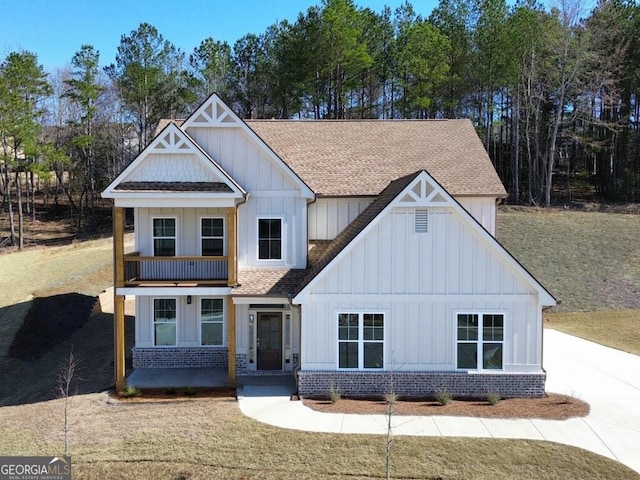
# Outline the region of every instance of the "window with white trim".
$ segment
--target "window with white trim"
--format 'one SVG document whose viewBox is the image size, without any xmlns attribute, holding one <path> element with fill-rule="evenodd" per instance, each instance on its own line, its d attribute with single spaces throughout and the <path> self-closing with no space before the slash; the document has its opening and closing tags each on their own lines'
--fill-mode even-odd
<svg viewBox="0 0 640 480">
<path fill-rule="evenodd" d="M 203 217 L 201 220 L 201 256 L 224 256 L 224 218 L 211 218 Z"/>
<path fill-rule="evenodd" d="M 258 258 L 261 260 L 282 260 L 282 218 L 258 218 Z"/>
<path fill-rule="evenodd" d="M 154 343 L 157 346 L 176 346 L 177 316 L 177 300 L 174 298 L 154 298 L 153 303 Z"/>
<path fill-rule="evenodd" d="M 428 233 L 428 209 L 415 209 L 414 214 L 414 233 Z"/>
<path fill-rule="evenodd" d="M 356 313 L 338 313 L 338 367 L 342 369 L 384 369 L 384 313 L 370 313 L 358 312 Z"/>
<path fill-rule="evenodd" d="M 153 218 L 153 227 L 152 231 L 153 243 L 153 256 L 176 256 L 176 218 Z"/>
<path fill-rule="evenodd" d="M 200 302 L 201 336 L 201 345 L 210 345 L 219 346 L 223 345 L 224 319 L 224 301 L 220 298 L 202 298 Z"/>
<path fill-rule="evenodd" d="M 504 314 L 488 313 L 457 313 L 457 368 L 475 370 L 499 370 L 503 368 L 504 318 Z"/>
</svg>

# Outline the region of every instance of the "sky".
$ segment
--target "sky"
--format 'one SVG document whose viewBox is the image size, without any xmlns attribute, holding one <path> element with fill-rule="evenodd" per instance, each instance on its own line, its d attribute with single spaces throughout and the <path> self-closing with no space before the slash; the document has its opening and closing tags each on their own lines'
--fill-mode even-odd
<svg viewBox="0 0 640 480">
<path fill-rule="evenodd" d="M 309 6 L 321 4 L 321 0 L 81 0 L 0 0 L 0 62 L 11 52 L 27 50 L 37 55 L 39 63 L 50 73 L 69 64 L 74 54 L 84 44 L 90 44 L 100 52 L 100 63 L 104 66 L 115 62 L 116 51 L 122 35 L 128 35 L 144 22 L 153 25 L 165 39 L 170 41 L 188 55 L 208 36 L 232 44 L 247 33 L 262 34 L 269 25 L 284 20 L 295 21 L 299 12 L 305 12 Z M 386 4 L 394 11 L 405 0 L 355 0 L 356 6 L 380 12 Z M 426 17 L 437 4 L 437 0 L 411 0 L 416 13 Z"/>
</svg>

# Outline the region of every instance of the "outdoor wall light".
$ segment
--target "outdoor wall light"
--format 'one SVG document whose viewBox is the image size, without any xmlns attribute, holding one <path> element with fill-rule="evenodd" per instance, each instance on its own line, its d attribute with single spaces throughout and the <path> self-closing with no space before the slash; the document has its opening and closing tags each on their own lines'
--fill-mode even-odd
<svg viewBox="0 0 640 480">
<path fill-rule="evenodd" d="M 188 297 L 187 295 L 187 303 L 189 306 L 192 302 L 192 298 L 190 294 Z"/>
</svg>

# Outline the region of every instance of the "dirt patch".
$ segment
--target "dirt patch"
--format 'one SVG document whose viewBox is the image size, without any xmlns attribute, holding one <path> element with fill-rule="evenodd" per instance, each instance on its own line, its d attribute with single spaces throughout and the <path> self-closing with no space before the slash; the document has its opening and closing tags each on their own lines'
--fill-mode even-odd
<svg viewBox="0 0 640 480">
<path fill-rule="evenodd" d="M 170 402 L 181 402 L 196 399 L 229 398 L 236 399 L 236 389 L 231 387 L 220 387 L 218 388 L 176 388 L 154 389 L 143 389 L 137 390 L 137 395 L 129 397 L 123 396 L 113 390 L 108 392 L 109 398 L 108 403 L 113 404 L 161 403 Z"/>
<path fill-rule="evenodd" d="M 394 415 L 407 415 L 430 416 L 435 415 L 458 416 L 489 418 L 531 418 L 561 420 L 573 417 L 583 417 L 589 414 L 590 407 L 586 402 L 570 396 L 551 393 L 541 398 L 517 398 L 503 399 L 491 406 L 485 399 L 452 400 L 444 406 L 431 398 L 406 400 L 402 399 L 397 400 L 394 406 Z M 388 404 L 383 399 L 361 399 L 343 398 L 334 403 L 327 399 L 311 399 L 305 398 L 303 401 L 305 405 L 317 411 L 331 413 L 375 414 L 386 414 L 388 410 Z"/>
</svg>

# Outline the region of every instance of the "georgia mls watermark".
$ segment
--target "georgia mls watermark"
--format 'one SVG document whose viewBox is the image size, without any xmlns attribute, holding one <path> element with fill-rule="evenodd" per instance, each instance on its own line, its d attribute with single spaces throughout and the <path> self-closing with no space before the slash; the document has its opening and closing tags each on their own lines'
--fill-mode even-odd
<svg viewBox="0 0 640 480">
<path fill-rule="evenodd" d="M 0 480 L 71 480 L 71 456 L 62 456 L 60 457 L 0 457 Z"/>
</svg>

